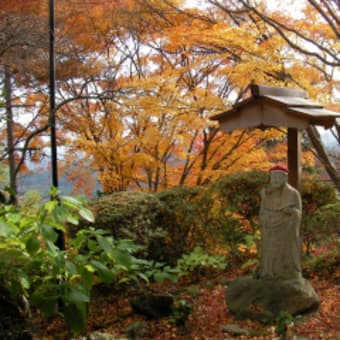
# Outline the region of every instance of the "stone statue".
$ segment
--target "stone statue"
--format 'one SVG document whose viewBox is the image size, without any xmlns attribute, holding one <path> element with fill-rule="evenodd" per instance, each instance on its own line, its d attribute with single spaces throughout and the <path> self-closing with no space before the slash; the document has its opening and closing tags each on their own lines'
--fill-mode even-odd
<svg viewBox="0 0 340 340">
<path fill-rule="evenodd" d="M 276 166 L 270 170 L 270 183 L 261 192 L 262 198 L 260 212 L 261 234 L 261 253 L 259 273 L 255 276 L 242 276 L 232 281 L 228 286 L 226 292 L 226 301 L 229 311 L 239 318 L 247 318 L 263 322 L 274 322 L 282 310 L 294 315 L 317 309 L 320 303 L 319 297 L 308 280 L 302 277 L 300 261 L 300 249 L 299 232 L 301 217 L 301 201 L 299 193 L 287 183 L 288 171 L 285 167 Z"/>
<path fill-rule="evenodd" d="M 287 183 L 288 177 L 288 170 L 282 166 L 277 166 L 270 169 L 270 184 L 262 190 L 261 195 L 260 221 L 261 229 L 261 247 L 260 270 L 259 274 L 260 278 L 268 279 L 292 279 L 301 278 L 300 251 L 300 242 L 299 233 L 301 218 L 301 200 L 299 192 Z"/>
</svg>

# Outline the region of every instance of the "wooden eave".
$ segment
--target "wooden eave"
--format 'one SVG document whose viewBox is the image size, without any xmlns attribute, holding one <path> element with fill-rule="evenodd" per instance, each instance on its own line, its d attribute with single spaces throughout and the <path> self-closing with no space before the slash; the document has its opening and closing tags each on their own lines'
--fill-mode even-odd
<svg viewBox="0 0 340 340">
<path fill-rule="evenodd" d="M 324 109 L 321 104 L 306 98 L 304 91 L 300 90 L 286 89 L 276 88 L 258 85 L 252 85 L 252 97 L 249 98 L 235 105 L 229 110 L 221 113 L 210 118 L 212 120 L 216 120 L 220 122 L 225 122 L 240 115 L 245 110 L 249 110 L 253 107 L 261 106 L 267 109 L 263 111 L 270 111 L 270 108 L 276 107 L 287 115 L 292 116 L 300 120 L 304 120 L 306 124 L 319 125 L 329 128 L 333 126 L 336 119 L 340 119 L 340 113 Z M 279 119 L 276 126 L 285 126 L 285 121 Z M 261 125 L 258 127 L 267 127 L 262 125 Z"/>
</svg>

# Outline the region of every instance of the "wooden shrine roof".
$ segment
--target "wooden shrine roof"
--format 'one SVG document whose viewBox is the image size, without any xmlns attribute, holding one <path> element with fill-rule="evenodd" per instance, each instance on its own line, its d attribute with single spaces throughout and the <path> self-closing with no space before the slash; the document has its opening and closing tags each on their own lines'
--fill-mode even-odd
<svg viewBox="0 0 340 340">
<path fill-rule="evenodd" d="M 307 98 L 305 91 L 301 90 L 265 86 L 261 85 L 251 85 L 251 90 L 252 96 L 242 102 L 236 104 L 233 108 L 212 117 L 210 119 L 219 121 L 223 130 L 230 131 L 240 128 L 254 128 L 258 127 L 263 128 L 271 127 L 275 126 L 280 127 L 291 127 L 300 129 L 304 129 L 309 125 L 320 125 L 329 128 L 333 126 L 336 119 L 340 119 L 340 113 L 325 109 L 322 104 L 313 101 Z"/>
</svg>

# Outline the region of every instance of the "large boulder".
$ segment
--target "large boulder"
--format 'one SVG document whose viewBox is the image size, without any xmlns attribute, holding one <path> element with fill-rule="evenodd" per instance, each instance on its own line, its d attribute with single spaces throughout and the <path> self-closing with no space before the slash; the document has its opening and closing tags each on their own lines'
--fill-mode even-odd
<svg viewBox="0 0 340 340">
<path fill-rule="evenodd" d="M 284 280 L 257 279 L 248 276 L 238 278 L 230 283 L 226 291 L 226 300 L 228 308 L 237 318 L 248 318 L 257 320 L 265 323 L 272 322 L 281 311 L 286 311 L 293 315 L 299 314 L 317 309 L 320 303 L 319 298 L 309 281 L 303 278 Z"/>
<path fill-rule="evenodd" d="M 130 304 L 132 308 L 136 313 L 144 315 L 152 319 L 159 319 L 168 316 L 172 313 L 172 305 L 174 300 L 172 296 L 168 295 L 158 295 L 147 293 L 137 297 L 130 299 Z"/>
<path fill-rule="evenodd" d="M 9 293 L 2 287 L 0 287 L 0 339 L 17 340 L 32 340 L 33 338 L 31 331 L 26 318 L 23 312 L 19 307 L 17 303 L 9 298 Z"/>
</svg>

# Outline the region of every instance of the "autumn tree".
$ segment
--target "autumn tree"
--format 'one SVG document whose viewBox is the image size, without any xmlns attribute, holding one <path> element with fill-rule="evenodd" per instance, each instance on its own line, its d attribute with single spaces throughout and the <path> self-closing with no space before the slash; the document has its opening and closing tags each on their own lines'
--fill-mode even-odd
<svg viewBox="0 0 340 340">
<path fill-rule="evenodd" d="M 270 11 L 261 3 L 257 4 L 247 0 L 223 2 L 218 0 L 208 0 L 209 3 L 218 8 L 231 18 L 238 25 L 243 21 L 245 17 L 265 29 L 263 40 L 267 43 L 270 37 L 275 36 L 285 44 L 287 51 L 282 69 L 277 75 L 278 80 L 282 80 L 286 85 L 293 84 L 306 90 L 312 98 L 318 100 L 330 108 L 336 110 L 340 107 L 333 103 L 339 86 L 339 81 L 336 70 L 339 65 L 339 24 L 338 5 L 336 1 L 308 0 L 302 3 L 302 8 L 296 16 L 283 15 L 279 8 Z M 310 126 L 307 131 L 309 137 L 319 157 L 338 190 L 340 189 L 340 181 L 339 172 L 332 162 L 322 142 L 319 132 L 314 126 Z M 339 122 L 337 120 L 332 132 L 337 141 L 339 141 Z"/>
<path fill-rule="evenodd" d="M 65 160 L 61 163 L 78 188 L 89 192 L 88 181 L 82 179 L 96 172 L 104 192 L 132 189 L 155 191 L 178 185 L 204 184 L 234 170 L 268 166 L 268 139 L 283 140 L 283 131 L 240 131 L 230 135 L 222 134 L 209 119 L 211 115 L 221 112 L 249 95 L 249 85 L 253 82 L 282 86 L 308 87 L 311 92 L 322 78 L 323 84 L 328 84 L 326 75 L 316 68 L 305 63 L 274 28 L 270 27 L 253 11 L 241 3 L 206 1 L 207 8 L 185 8 L 180 1 L 168 1 L 138 0 L 110 2 L 97 0 L 75 4 L 65 1 L 58 1 L 56 34 L 57 68 L 57 102 L 58 144 L 65 146 Z M 35 106 L 36 121 L 41 129 L 46 123 L 48 95 L 46 91 L 46 69 L 37 65 L 28 74 L 35 83 L 20 83 L 30 94 L 23 103 Z M 265 6 L 259 5 L 256 9 L 265 14 Z M 46 52 L 37 49 L 46 60 Z M 42 5 L 41 15 L 47 11 Z"/>
<path fill-rule="evenodd" d="M 10 172 L 9 186 L 12 190 L 13 200 L 15 200 L 16 190 L 16 180 L 19 172 L 25 170 L 25 160 L 29 154 L 32 161 L 38 161 L 40 157 L 41 133 L 47 130 L 48 126 L 45 119 L 40 120 L 40 113 L 44 109 L 32 110 L 33 106 L 25 102 L 35 91 L 42 75 L 40 70 L 46 61 L 46 54 L 43 53 L 46 47 L 47 40 L 43 35 L 44 27 L 41 15 L 44 9 L 31 1 L 19 2 L 1 3 L 0 12 L 0 58 L 2 85 L 5 101 L 1 111 L 3 118 L 0 132 L 3 143 L 3 151 L 0 157 L 1 161 L 8 161 Z"/>
<path fill-rule="evenodd" d="M 73 150 L 85 150 L 86 160 L 94 169 L 98 170 L 105 191 L 123 190 L 130 186 L 154 191 L 176 185 L 201 184 L 223 174 L 241 167 L 245 168 L 259 164 L 265 165 L 261 146 L 264 142 L 263 133 L 257 131 L 249 134 L 243 133 L 229 136 L 219 133 L 217 127 L 208 122 L 208 117 L 224 109 L 229 96 L 233 96 L 233 90 L 241 87 L 246 92 L 247 84 L 236 77 L 240 83 L 225 82 L 226 69 L 231 73 L 231 67 L 236 53 L 242 53 L 243 47 L 238 43 L 241 33 L 237 32 L 229 39 L 235 43 L 234 51 L 227 51 L 221 58 L 212 57 L 196 48 L 195 43 L 202 31 L 208 35 L 212 24 L 205 21 L 196 21 L 174 10 L 173 4 L 161 7 L 153 2 L 139 2 L 135 4 L 134 16 L 119 30 L 125 34 L 111 37 L 107 46 L 110 52 L 115 51 L 115 61 L 121 61 L 112 68 L 111 76 L 114 81 L 108 82 L 102 78 L 100 89 L 105 92 L 110 87 L 113 98 L 105 98 L 100 102 L 74 102 L 64 109 L 65 125 L 74 132 Z M 103 54 L 101 61 L 109 65 L 109 54 Z M 187 36 L 193 37 L 191 42 Z"/>
</svg>

